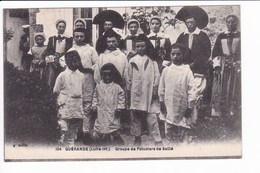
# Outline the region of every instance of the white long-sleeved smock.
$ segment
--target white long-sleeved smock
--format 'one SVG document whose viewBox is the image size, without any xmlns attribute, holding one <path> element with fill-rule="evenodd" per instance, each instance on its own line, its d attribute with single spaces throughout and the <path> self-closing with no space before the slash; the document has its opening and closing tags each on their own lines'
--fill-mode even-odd
<svg viewBox="0 0 260 173">
<path fill-rule="evenodd" d="M 60 118 L 65 119 L 78 118 L 82 118 L 84 117 L 83 110 L 83 104 L 82 100 L 83 94 L 82 95 L 83 83 L 84 77 L 82 73 L 77 70 L 76 71 L 72 71 L 67 68 L 66 70 L 60 73 L 56 80 L 55 85 L 53 89 L 53 92 L 58 94 L 57 102 L 59 107 L 58 113 L 60 117 Z"/>
<path fill-rule="evenodd" d="M 162 72 L 158 92 L 160 102 L 164 102 L 167 110 L 167 114 L 165 118 L 167 123 L 178 125 L 183 120 L 184 114 L 187 108 L 193 108 L 196 98 L 197 94 L 197 90 L 196 86 L 194 82 L 194 78 L 193 74 L 188 65 L 182 65 L 178 66 L 174 64 L 169 65 L 171 66 L 165 68 Z"/>
</svg>

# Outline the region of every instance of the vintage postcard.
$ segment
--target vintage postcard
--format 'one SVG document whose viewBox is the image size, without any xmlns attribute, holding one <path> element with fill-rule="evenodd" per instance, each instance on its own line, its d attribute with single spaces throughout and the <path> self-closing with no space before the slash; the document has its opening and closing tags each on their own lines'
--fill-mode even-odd
<svg viewBox="0 0 260 173">
<path fill-rule="evenodd" d="M 4 161 L 97 160 L 159 159 L 208 158 L 242 158 L 241 99 L 241 43 L 240 34 L 241 16 L 240 5 L 190 5 L 166 6 L 85 7 L 25 8 L 3 8 L 4 46 L 3 56 L 4 66 Z"/>
</svg>

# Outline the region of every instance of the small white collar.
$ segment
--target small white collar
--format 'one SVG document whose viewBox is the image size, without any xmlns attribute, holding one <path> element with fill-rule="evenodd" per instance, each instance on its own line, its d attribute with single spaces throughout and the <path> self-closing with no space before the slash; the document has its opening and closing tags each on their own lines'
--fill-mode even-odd
<svg viewBox="0 0 260 173">
<path fill-rule="evenodd" d="M 70 37 L 64 32 L 63 34 L 59 34 L 58 33 L 54 36 L 58 37 L 58 35 L 60 35 L 62 37 Z"/>
<path fill-rule="evenodd" d="M 226 34 L 230 34 L 231 32 L 227 30 L 223 33 Z M 239 31 L 236 31 L 232 33 L 237 33 Z"/>
<path fill-rule="evenodd" d="M 195 34 L 198 35 L 199 34 L 201 30 L 197 27 L 196 28 L 192 33 L 190 33 L 187 28 L 184 32 L 184 36 L 186 34 Z"/>
<path fill-rule="evenodd" d="M 147 37 L 157 36 L 156 35 L 159 37 L 165 37 L 165 33 L 164 35 L 163 33 L 159 31 L 158 33 L 154 33 L 152 30 L 149 35 Z"/>
<path fill-rule="evenodd" d="M 76 74 L 80 73 L 79 70 L 73 71 L 68 68 L 68 67 L 64 70 L 68 73 L 73 74 L 77 73 Z"/>
<path fill-rule="evenodd" d="M 80 46 L 75 43 L 73 46 L 74 47 L 88 47 L 90 45 L 88 44 L 80 45 Z"/>
<path fill-rule="evenodd" d="M 185 69 L 190 68 L 189 65 L 187 65 L 183 64 L 178 66 L 173 63 L 170 63 L 172 64 L 168 67 L 172 68 L 176 68 Z"/>
<path fill-rule="evenodd" d="M 129 36 L 136 36 L 136 37 L 140 34 L 133 34 L 135 35 L 129 34 L 125 35 L 122 39 L 125 39 Z"/>
<path fill-rule="evenodd" d="M 107 49 L 104 51 L 104 54 L 112 53 L 114 55 L 118 55 L 122 52 L 117 48 L 116 50 L 112 51 L 111 51 Z"/>
</svg>

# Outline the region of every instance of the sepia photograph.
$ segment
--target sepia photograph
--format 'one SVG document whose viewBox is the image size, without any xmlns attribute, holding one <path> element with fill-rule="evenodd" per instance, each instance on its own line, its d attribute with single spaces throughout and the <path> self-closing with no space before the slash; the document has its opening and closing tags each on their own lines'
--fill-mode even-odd
<svg viewBox="0 0 260 173">
<path fill-rule="evenodd" d="M 102 6 L 61 7 L 3 8 L 3 90 L 4 162 L 44 161 L 136 160 L 183 159 L 242 159 L 242 126 L 241 73 L 245 69 L 241 67 L 241 23 L 241 5 L 202 5 L 165 5 L 149 6 L 148 2 L 143 6 L 108 7 Z"/>
</svg>

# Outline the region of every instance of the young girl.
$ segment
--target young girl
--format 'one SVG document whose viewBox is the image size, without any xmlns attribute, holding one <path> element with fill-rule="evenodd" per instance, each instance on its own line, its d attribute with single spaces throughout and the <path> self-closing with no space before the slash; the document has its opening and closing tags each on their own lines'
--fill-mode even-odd
<svg viewBox="0 0 260 173">
<path fill-rule="evenodd" d="M 121 126 L 120 121 L 120 115 L 122 111 L 125 107 L 125 99 L 124 90 L 118 85 L 122 79 L 120 75 L 115 66 L 111 63 L 108 63 L 101 67 L 101 71 L 102 81 L 96 87 L 94 94 L 92 108 L 93 110 L 97 111 L 97 118 L 95 122 L 93 136 L 96 144 L 101 145 L 107 145 L 111 144 L 111 138 L 112 136 L 115 145 L 122 145 L 124 144 L 123 140 L 120 135 L 120 131 Z"/>
<path fill-rule="evenodd" d="M 82 28 L 86 29 L 86 21 L 84 19 L 80 18 L 79 18 L 75 20 L 74 23 L 74 29 L 78 28 Z"/>
<path fill-rule="evenodd" d="M 165 34 L 161 32 L 162 21 L 161 20 L 158 16 L 155 16 L 150 19 L 150 33 L 147 37 L 149 38 L 153 45 L 156 51 L 156 59 L 155 59 L 158 64 L 159 70 L 161 74 L 163 68 L 170 62 L 170 58 L 171 44 L 169 37 Z"/>
<path fill-rule="evenodd" d="M 82 73 L 78 71 L 78 69 L 80 62 L 80 57 L 77 51 L 73 50 L 65 54 L 65 60 L 68 68 L 64 71 L 60 73 L 56 80 L 53 92 L 58 95 L 57 101 L 59 108 L 58 112 L 60 129 L 61 129 L 61 136 L 60 143 L 66 145 L 73 146 L 76 136 L 77 132 L 82 120 L 84 117 L 82 101 L 82 93 L 83 83 L 84 77 Z"/>
<path fill-rule="evenodd" d="M 165 120 L 165 125 L 166 137 L 169 142 L 179 142 L 183 141 L 184 137 L 187 133 L 190 128 L 190 124 L 191 116 L 192 109 L 194 105 L 196 98 L 196 87 L 194 83 L 194 78 L 191 70 L 188 65 L 183 64 L 186 53 L 188 48 L 181 44 L 177 43 L 172 45 L 171 60 L 172 64 L 164 69 L 161 76 L 158 93 L 161 106 L 161 114 L 167 116 L 159 116 Z"/>
<path fill-rule="evenodd" d="M 37 74 L 41 80 L 42 76 L 44 67 L 44 59 L 43 54 L 47 48 L 46 44 L 45 46 L 44 44 L 45 38 L 44 33 L 35 33 L 35 39 L 36 45 L 35 45 L 29 50 L 28 54 L 32 55 L 33 56 L 33 60 L 31 64 L 30 71 L 31 72 L 37 73 Z"/>
<path fill-rule="evenodd" d="M 128 23 L 128 30 L 131 32 L 125 38 L 120 41 L 119 47 L 122 51 L 123 52 L 127 55 L 128 60 L 133 57 L 136 53 L 135 43 L 136 41 L 136 37 L 139 35 L 138 30 L 140 30 L 140 25 L 138 21 L 134 19 L 131 19 Z"/>
<path fill-rule="evenodd" d="M 130 99 L 131 97 L 130 105 L 131 103 L 130 110 L 132 111 L 131 116 L 131 134 L 135 136 L 135 141 L 134 145 L 141 145 L 141 132 L 142 128 L 145 124 L 142 123 L 142 119 L 145 118 L 147 123 L 148 129 L 149 132 L 154 139 L 156 144 L 161 144 L 161 136 L 159 130 L 156 113 L 160 112 L 159 111 L 157 92 L 159 81 L 159 71 L 157 63 L 153 60 L 154 52 L 153 46 L 149 40 L 144 34 L 140 34 L 136 40 L 136 45 L 137 55 L 132 58 L 129 62 L 130 65 L 129 70 L 129 80 L 128 82 L 130 90 Z"/>
</svg>

